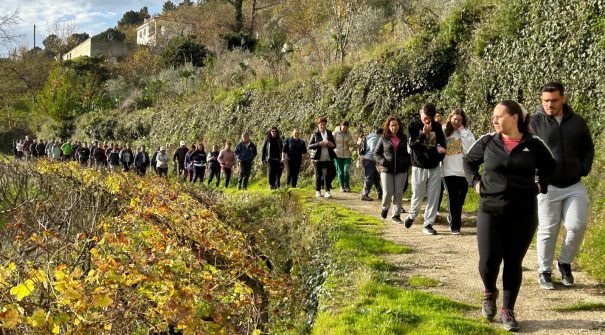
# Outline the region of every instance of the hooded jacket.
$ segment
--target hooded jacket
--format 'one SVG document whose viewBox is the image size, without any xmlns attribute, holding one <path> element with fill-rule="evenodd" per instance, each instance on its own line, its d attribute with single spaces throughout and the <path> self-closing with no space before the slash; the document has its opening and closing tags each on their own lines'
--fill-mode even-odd
<svg viewBox="0 0 605 335">
<path fill-rule="evenodd" d="M 570 186 L 580 181 L 582 177 L 587 175 L 591 169 L 594 157 L 594 145 L 585 120 L 580 116 L 573 112 L 569 106 L 565 104 L 563 107 L 563 117 L 560 124 L 555 118 L 546 114 L 542 106 L 538 106 L 537 111 L 531 118 L 530 125 L 532 132 L 544 140 L 551 150 L 557 163 L 557 166 L 553 175 L 551 185 L 562 188 Z"/>
<path fill-rule="evenodd" d="M 427 169 L 432 169 L 438 166 L 445 156 L 445 154 L 438 153 L 437 146 L 440 146 L 445 149 L 446 145 L 445 135 L 444 135 L 441 124 L 435 121 L 431 123 L 432 131 L 428 136 L 422 132 L 424 125 L 419 117 L 414 117 L 408 127 L 409 137 L 409 143 L 412 166 Z"/>
<path fill-rule="evenodd" d="M 351 158 L 351 146 L 354 144 L 352 136 L 349 131 L 345 133 L 341 131 L 342 126 L 338 126 L 332 133 L 336 145 L 334 149 L 337 158 Z"/>
<path fill-rule="evenodd" d="M 540 193 L 546 193 L 550 179 L 556 164 L 552 154 L 544 142 L 539 137 L 524 132 L 521 142 L 508 153 L 500 134 L 492 133 L 484 135 L 474 143 L 464 158 L 464 169 L 468 183 L 473 186 L 480 182 L 480 209 L 488 214 L 497 215 L 502 215 L 505 211 L 510 212 L 526 213 L 536 208 L 538 189 L 536 183 L 540 183 Z M 483 174 L 479 174 L 479 168 L 483 164 Z"/>
</svg>

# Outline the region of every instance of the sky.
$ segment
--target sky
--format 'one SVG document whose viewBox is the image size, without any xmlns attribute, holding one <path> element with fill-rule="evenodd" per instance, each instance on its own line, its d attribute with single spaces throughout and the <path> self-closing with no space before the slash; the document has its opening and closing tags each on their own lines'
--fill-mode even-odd
<svg viewBox="0 0 605 335">
<path fill-rule="evenodd" d="M 42 42 L 49 34 L 50 27 L 56 22 L 75 22 L 75 33 L 85 32 L 92 36 L 115 26 L 125 12 L 130 10 L 139 11 L 142 7 L 147 6 L 150 14 L 159 13 L 165 0 L 47 0 L 0 0 L 0 13 L 4 15 L 17 9 L 19 10 L 20 22 L 10 29 L 16 34 L 21 35 L 18 44 L 11 47 L 16 47 L 20 45 L 25 45 L 29 48 L 33 48 L 33 28 L 36 24 L 36 46 L 43 47 Z M 0 55 L 6 56 L 8 50 L 0 45 Z M 172 1 L 177 3 L 181 1 Z"/>
</svg>

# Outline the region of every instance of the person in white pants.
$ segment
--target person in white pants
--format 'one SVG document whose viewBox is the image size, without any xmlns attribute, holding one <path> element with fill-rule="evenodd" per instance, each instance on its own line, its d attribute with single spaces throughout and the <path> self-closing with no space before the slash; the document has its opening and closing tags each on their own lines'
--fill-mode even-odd
<svg viewBox="0 0 605 335">
<path fill-rule="evenodd" d="M 557 166 L 547 193 L 538 195 L 538 215 L 539 221 L 537 239 L 539 282 L 542 288 L 551 290 L 555 288 L 552 281 L 552 269 L 557 241 L 562 221 L 565 228 L 565 233 L 557 265 L 561 275 L 561 282 L 566 286 L 573 286 L 574 280 L 571 269 L 571 265 L 578 252 L 583 239 L 587 224 L 587 215 L 589 204 L 588 194 L 580 178 L 590 173 L 594 156 L 594 145 L 589 131 L 585 121 L 582 117 L 574 113 L 566 103 L 563 85 L 557 82 L 552 82 L 543 86 L 541 90 L 541 105 L 532 117 L 531 126 L 532 132 L 544 140 L 553 152 L 556 160 Z"/>
<path fill-rule="evenodd" d="M 428 235 L 436 235 L 437 231 L 433 227 L 439 206 L 438 202 L 440 197 L 441 187 L 441 180 L 440 163 L 444 158 L 446 150 L 446 142 L 442 127 L 439 123 L 434 120 L 436 109 L 433 104 L 425 104 L 420 111 L 419 117 L 411 121 L 408 127 L 409 135 L 409 142 L 412 165 L 412 192 L 411 207 L 408 216 L 404 222 L 406 228 L 410 228 L 414 220 L 419 213 L 423 198 L 426 194 L 427 200 L 427 204 L 424 217 L 423 232 Z"/>
</svg>

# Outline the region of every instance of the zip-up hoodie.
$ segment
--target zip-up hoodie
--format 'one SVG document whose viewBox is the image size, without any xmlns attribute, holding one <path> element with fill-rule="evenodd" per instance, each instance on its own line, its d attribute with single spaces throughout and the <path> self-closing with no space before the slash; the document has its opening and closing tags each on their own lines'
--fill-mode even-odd
<svg viewBox="0 0 605 335">
<path fill-rule="evenodd" d="M 570 186 L 580 181 L 581 177 L 587 175 L 591 169 L 594 157 L 594 145 L 589 131 L 585 121 L 582 117 L 573 112 L 568 105 L 563 105 L 563 116 L 560 125 L 555 118 L 545 113 L 542 106 L 538 106 L 537 111 L 532 117 L 530 124 L 533 133 L 541 137 L 551 149 L 557 163 L 557 166 L 552 178 L 551 185 L 562 188 Z"/>
<path fill-rule="evenodd" d="M 410 136 L 409 142 L 412 166 L 427 169 L 432 169 L 438 166 L 443 159 L 445 155 L 438 153 L 437 146 L 442 146 L 445 150 L 446 146 L 445 137 L 440 123 L 433 121 L 431 125 L 432 131 L 430 134 L 426 135 L 422 132 L 424 125 L 419 117 L 414 117 L 408 127 L 409 136 Z"/>
<path fill-rule="evenodd" d="M 401 136 L 396 152 L 392 142 L 390 136 L 386 135 L 382 135 L 379 139 L 374 152 L 374 156 L 376 161 L 381 168 L 381 172 L 395 174 L 405 172 L 407 172 L 411 164 L 410 156 L 407 150 L 406 145 L 407 139 L 405 135 Z"/>
<path fill-rule="evenodd" d="M 441 165 L 441 173 L 442 177 L 451 176 L 455 176 L 464 177 L 465 175 L 463 165 L 463 156 L 467 154 L 468 151 L 475 141 L 475 137 L 470 130 L 465 128 L 461 130 L 454 130 L 449 137 L 446 138 L 447 147 L 446 150 L 446 154 Z M 445 124 L 442 129 L 445 131 Z"/>
<path fill-rule="evenodd" d="M 350 132 L 345 132 L 347 133 L 341 131 L 341 126 L 337 126 L 332 134 L 334 136 L 335 144 L 334 152 L 336 153 L 336 158 L 351 158 L 351 147 L 354 143 Z"/>
<path fill-rule="evenodd" d="M 524 133 L 520 143 L 508 154 L 500 134 L 491 133 L 484 135 L 475 142 L 464 159 L 464 168 L 468 184 L 474 186 L 480 182 L 480 210 L 493 215 L 502 215 L 505 211 L 523 213 L 533 210 L 537 207 L 537 200 L 538 188 L 535 183 L 540 183 L 540 193 L 546 193 L 550 179 L 556 164 L 552 154 L 544 142 L 537 136 Z M 482 175 L 479 174 L 479 167 L 484 164 L 484 170 Z"/>
</svg>

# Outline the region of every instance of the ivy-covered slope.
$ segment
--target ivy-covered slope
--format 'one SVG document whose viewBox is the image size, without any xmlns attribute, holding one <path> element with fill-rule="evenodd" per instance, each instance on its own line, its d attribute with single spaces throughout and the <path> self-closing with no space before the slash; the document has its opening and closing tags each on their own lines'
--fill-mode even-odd
<svg viewBox="0 0 605 335">
<path fill-rule="evenodd" d="M 465 0 L 442 21 L 419 16 L 410 21 L 420 28 L 414 38 L 402 42 L 398 49 L 387 48 L 361 63 L 337 66 L 323 73 L 285 83 L 262 79 L 243 87 L 226 90 L 204 85 L 194 94 L 179 102 L 167 102 L 159 107 L 127 114 L 88 115 L 78 121 L 79 135 L 99 138 L 103 131 L 114 128 L 120 139 L 150 142 L 155 145 L 202 139 L 208 145 L 219 144 L 226 139 L 235 140 L 241 131 L 250 130 L 254 140 L 261 141 L 263 129 L 275 124 L 287 132 L 298 126 L 307 136 L 313 127 L 313 120 L 320 115 L 327 115 L 332 125 L 345 118 L 352 122 L 354 131 L 377 125 L 389 114 L 398 114 L 406 119 L 425 102 L 434 102 L 443 113 L 460 106 L 469 114 L 470 127 L 478 134 L 489 131 L 491 110 L 499 100 L 516 99 L 533 112 L 539 102 L 539 87 L 548 81 L 559 80 L 565 84 L 572 108 L 587 119 L 597 144 L 603 143 L 601 132 L 605 126 L 605 25 L 605 0 L 572 1 L 568 0 Z M 596 160 L 593 172 L 603 168 L 603 160 Z M 594 211 L 594 221 L 600 220 L 604 216 Z M 595 254 L 604 259 L 605 250 L 597 250 Z M 602 270 L 599 278 L 605 280 Z"/>
</svg>

